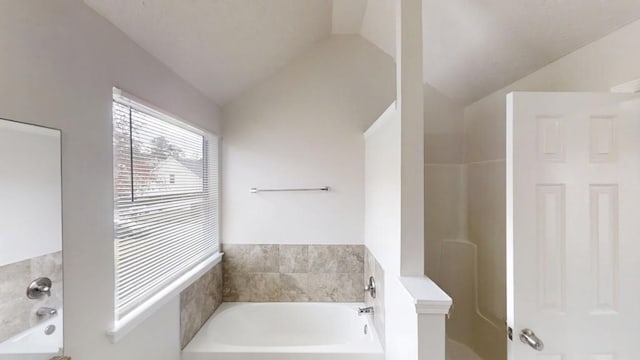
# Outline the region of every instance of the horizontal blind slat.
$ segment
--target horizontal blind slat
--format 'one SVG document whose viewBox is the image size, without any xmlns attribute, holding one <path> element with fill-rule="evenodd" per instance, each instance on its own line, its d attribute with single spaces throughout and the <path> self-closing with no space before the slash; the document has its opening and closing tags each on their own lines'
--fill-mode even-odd
<svg viewBox="0 0 640 360">
<path fill-rule="evenodd" d="M 188 236 L 191 235 L 192 239 L 185 239 L 179 242 L 167 237 L 155 240 L 156 241 L 147 241 L 140 245 L 136 245 L 133 247 L 122 249 L 120 246 L 117 251 L 119 255 L 129 257 L 140 256 L 153 256 L 157 254 L 161 254 L 164 255 L 163 250 L 169 250 L 169 249 L 193 242 L 203 243 L 207 243 L 206 236 L 196 235 L 198 231 L 193 229 L 183 233 Z M 139 260 L 126 258 L 121 260 L 117 263 L 120 265 L 119 272 L 126 271 L 129 266 L 126 265 L 131 264 L 140 264 L 146 260 Z M 163 246 L 159 250 L 158 246 Z"/>
<path fill-rule="evenodd" d="M 187 260 L 201 253 L 205 246 L 196 246 L 183 252 L 174 254 L 175 256 L 163 260 L 163 264 L 157 263 L 153 264 L 153 266 L 147 266 L 140 269 L 140 274 L 144 276 L 144 283 L 141 284 L 129 281 L 136 278 L 132 277 L 121 277 L 119 283 L 119 296 L 125 298 L 134 291 L 140 292 L 144 292 L 140 289 L 144 289 L 146 284 L 148 284 L 154 281 L 154 279 L 160 279 L 167 278 L 167 272 L 160 272 L 157 270 L 161 267 L 167 270 L 183 268 L 190 264 Z"/>
<path fill-rule="evenodd" d="M 215 137 L 207 137 L 177 125 L 179 121 L 170 118 L 166 121 L 144 111 L 144 107 L 126 98 L 126 104 L 120 103 L 114 97 L 113 108 L 114 200 L 115 210 L 114 216 L 116 295 L 116 317 L 120 318 L 200 261 L 216 251 L 218 247 L 218 143 Z"/>
<path fill-rule="evenodd" d="M 129 294 L 118 303 L 117 310 L 120 314 L 125 314 L 136 307 L 135 306 L 143 302 L 148 296 L 149 292 L 153 293 L 153 289 L 162 288 L 166 284 L 170 283 L 172 279 L 179 276 L 184 270 L 179 268 L 172 270 L 166 274 L 166 278 L 158 279 L 155 281 L 144 284 L 138 292 Z M 196 264 L 205 258 L 203 255 L 202 257 L 192 258 L 190 262 L 186 264 L 188 268 Z"/>
</svg>

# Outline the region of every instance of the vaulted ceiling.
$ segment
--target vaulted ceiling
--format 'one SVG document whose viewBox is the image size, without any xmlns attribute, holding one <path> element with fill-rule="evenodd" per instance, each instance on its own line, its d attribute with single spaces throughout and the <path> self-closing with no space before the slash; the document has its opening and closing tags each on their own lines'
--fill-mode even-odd
<svg viewBox="0 0 640 360">
<path fill-rule="evenodd" d="M 294 58 L 317 42 L 334 34 L 359 34 L 393 57 L 395 50 L 395 0 L 83 0 L 91 7 L 111 22 L 141 46 L 221 106 L 246 89 L 290 63 Z M 640 17 L 640 0 L 423 0 L 424 54 L 424 80 L 449 97 L 463 104 L 468 104 L 603 36 Z"/>
<path fill-rule="evenodd" d="M 424 50 L 424 80 L 451 98 L 467 103 L 481 98 L 523 77 L 569 53 L 614 31 L 626 24 L 640 18 L 640 0 L 424 0 L 423 4 Z"/>
<path fill-rule="evenodd" d="M 84 0 L 87 4 L 121 30 L 139 45 L 205 94 L 218 104 L 224 104 L 242 91 L 291 62 L 295 57 L 315 43 L 331 35 L 332 0 Z"/>
</svg>

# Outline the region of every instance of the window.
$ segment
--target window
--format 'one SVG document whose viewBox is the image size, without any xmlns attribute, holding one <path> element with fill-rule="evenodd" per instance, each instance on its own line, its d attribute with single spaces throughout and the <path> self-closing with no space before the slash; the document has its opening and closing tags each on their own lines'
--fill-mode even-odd
<svg viewBox="0 0 640 360">
<path fill-rule="evenodd" d="M 218 251 L 218 141 L 215 136 L 209 135 L 155 110 L 121 95 L 114 89 L 113 108 L 114 187 L 114 200 L 116 320 L 120 319 L 162 289 Z"/>
</svg>

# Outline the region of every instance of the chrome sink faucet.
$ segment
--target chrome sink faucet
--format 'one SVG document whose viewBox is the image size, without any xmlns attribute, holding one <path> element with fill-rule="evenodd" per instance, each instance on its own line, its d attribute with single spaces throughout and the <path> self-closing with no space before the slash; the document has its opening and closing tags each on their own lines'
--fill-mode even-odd
<svg viewBox="0 0 640 360">
<path fill-rule="evenodd" d="M 361 316 L 364 314 L 372 314 L 374 313 L 374 309 L 373 306 L 367 306 L 369 307 L 358 308 L 358 315 Z"/>
</svg>

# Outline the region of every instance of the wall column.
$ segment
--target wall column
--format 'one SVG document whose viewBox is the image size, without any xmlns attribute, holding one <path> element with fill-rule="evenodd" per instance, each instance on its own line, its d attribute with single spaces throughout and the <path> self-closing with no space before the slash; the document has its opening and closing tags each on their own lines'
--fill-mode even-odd
<svg viewBox="0 0 640 360">
<path fill-rule="evenodd" d="M 423 58 L 422 47 L 422 5 L 421 0 L 397 0 L 396 21 L 396 66 L 397 88 L 397 106 L 401 121 L 401 240 L 401 264 L 400 273 L 404 276 L 420 276 L 424 274 L 424 134 L 423 84 L 422 75 Z"/>
</svg>

